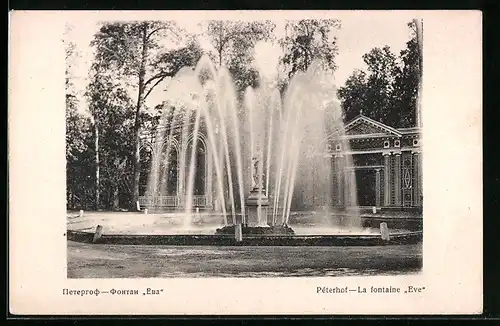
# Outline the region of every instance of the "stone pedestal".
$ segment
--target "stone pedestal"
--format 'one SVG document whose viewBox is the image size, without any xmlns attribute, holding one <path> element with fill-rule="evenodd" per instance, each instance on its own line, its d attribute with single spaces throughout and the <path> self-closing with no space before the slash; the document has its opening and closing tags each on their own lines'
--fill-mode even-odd
<svg viewBox="0 0 500 326">
<path fill-rule="evenodd" d="M 241 242 L 242 240 L 242 225 L 240 224 L 236 224 L 235 227 L 235 239 L 237 242 Z"/>
<path fill-rule="evenodd" d="M 382 222 L 380 225 L 380 231 L 382 240 L 386 241 L 390 240 L 389 230 L 386 222 Z"/>
<path fill-rule="evenodd" d="M 267 196 L 264 191 L 259 191 L 259 189 L 253 189 L 250 194 L 246 201 L 247 211 L 245 224 L 250 227 L 259 226 L 267 226 L 267 212 L 269 204 L 269 200 Z"/>
<path fill-rule="evenodd" d="M 97 225 L 96 230 L 94 234 L 92 242 L 94 243 L 98 241 L 101 237 L 103 232 L 103 227 L 101 225 Z"/>
</svg>

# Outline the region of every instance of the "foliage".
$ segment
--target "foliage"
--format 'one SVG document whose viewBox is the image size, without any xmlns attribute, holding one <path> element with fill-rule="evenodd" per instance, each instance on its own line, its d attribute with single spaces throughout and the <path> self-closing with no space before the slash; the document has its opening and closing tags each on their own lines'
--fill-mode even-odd
<svg viewBox="0 0 500 326">
<path fill-rule="evenodd" d="M 86 94 L 89 104 L 89 109 L 92 115 L 94 122 L 100 129 L 102 137 L 101 145 L 110 145 L 109 150 L 115 152 L 119 155 L 128 155 L 132 150 L 133 139 L 131 133 L 133 129 L 133 121 L 134 117 L 133 110 L 134 105 L 132 100 L 125 89 L 121 85 L 117 83 L 109 76 L 96 75 L 91 83 L 88 85 Z"/>
<path fill-rule="evenodd" d="M 219 67 L 226 66 L 230 72 L 236 85 L 237 90 L 240 96 L 248 86 L 255 86 L 258 82 L 258 72 L 252 65 L 255 53 L 254 48 L 256 43 L 260 41 L 269 41 L 273 39 L 273 32 L 276 26 L 270 21 L 254 21 L 250 22 L 218 20 L 213 20 L 208 22 L 205 28 L 205 33 L 214 49 L 212 56 Z"/>
<path fill-rule="evenodd" d="M 63 41 L 65 45 L 65 50 L 66 68 L 65 72 L 66 110 L 66 168 L 68 207 L 72 208 L 76 206 L 83 208 L 87 207 L 87 201 L 90 197 L 93 184 L 92 173 L 92 155 L 88 148 L 91 146 L 91 126 L 90 119 L 79 111 L 79 95 L 75 89 L 74 84 L 75 77 L 74 72 L 74 68 L 79 55 L 75 43 L 66 39 L 71 28 L 67 28 Z"/>
<path fill-rule="evenodd" d="M 126 90 L 109 76 L 96 73 L 93 77 L 92 82 L 88 85 L 86 94 L 89 104 L 89 109 L 92 115 L 94 128 L 97 128 L 98 132 L 99 163 L 100 173 L 99 192 L 103 194 L 101 198 L 100 206 L 104 206 L 108 208 L 117 208 L 117 201 L 118 192 L 116 191 L 120 186 L 120 180 L 124 175 L 127 169 L 131 167 L 134 140 L 133 135 L 134 111 L 133 109 L 134 105 Z M 91 138 L 95 140 L 96 135 L 94 131 Z"/>
<path fill-rule="evenodd" d="M 128 84 L 137 90 L 137 98 L 134 109 L 135 113 L 133 126 L 134 136 L 133 183 L 133 198 L 129 206 L 133 207 L 139 196 L 140 162 L 140 141 L 141 119 L 145 115 L 141 113 L 145 101 L 153 89 L 168 77 L 173 77 L 181 67 L 188 65 L 193 65 L 201 55 L 201 51 L 196 42 L 189 38 L 187 46 L 167 51 L 162 41 L 168 36 L 174 35 L 175 38 L 185 37 L 184 33 L 173 21 L 141 21 L 139 22 L 123 22 L 104 24 L 94 38 L 90 44 L 96 48 L 95 61 L 103 71 L 112 72 L 114 76 L 121 76 L 126 77 Z"/>
<path fill-rule="evenodd" d="M 86 208 L 86 202 L 90 200 L 91 193 L 90 189 L 93 189 L 93 155 L 90 149 L 92 145 L 92 129 L 90 119 L 78 112 L 77 101 L 75 95 L 67 93 L 66 96 L 66 170 L 68 201 L 68 206 L 71 208 L 77 205 L 82 208 Z"/>
<path fill-rule="evenodd" d="M 400 111 L 401 124 L 405 126 L 412 126 L 416 124 L 414 111 L 417 110 L 417 103 L 419 80 L 420 70 L 418 45 L 416 33 L 416 26 L 413 22 L 408 24 L 410 30 L 411 36 L 410 40 L 406 43 L 406 48 L 400 52 L 400 57 L 401 63 L 397 68 L 398 70 L 396 76 L 394 93 L 395 101 L 395 105 Z"/>
<path fill-rule="evenodd" d="M 275 26 L 271 21 L 254 21 L 250 22 L 219 20 L 213 20 L 208 22 L 206 29 L 206 34 L 215 50 L 215 57 L 219 66 L 225 65 L 229 65 L 232 60 L 241 60 L 240 54 L 247 58 L 253 56 L 253 48 L 258 41 L 271 39 Z"/>
<path fill-rule="evenodd" d="M 344 113 L 344 120 L 349 121 L 362 112 L 366 105 L 367 101 L 368 92 L 367 87 L 367 74 L 365 71 L 357 69 L 352 74 L 346 81 L 344 86 L 338 89 L 338 95 L 341 101 Z M 377 117 L 371 116 L 375 119 Z"/>
<path fill-rule="evenodd" d="M 185 66 L 193 66 L 201 56 L 201 49 L 196 41 L 191 37 L 186 37 L 184 31 L 177 27 L 174 21 L 161 22 L 157 21 L 143 21 L 139 22 L 124 22 L 105 24 L 95 35 L 91 43 L 96 49 L 95 61 L 99 63 L 103 71 L 111 71 L 117 76 L 129 77 L 127 81 L 131 87 L 137 88 L 144 101 L 154 88 L 166 78 L 174 76 L 179 69 Z M 167 50 L 164 43 L 165 38 L 173 33 L 176 38 L 181 37 L 187 40 L 183 46 Z M 137 84 L 139 79 L 143 80 L 141 85 Z"/>
<path fill-rule="evenodd" d="M 74 85 L 73 67 L 78 59 L 78 52 L 73 42 L 66 42 L 66 139 L 67 181 L 69 205 L 75 208 L 93 207 L 93 192 L 101 191 L 101 208 L 117 208 L 117 197 L 126 198 L 129 204 L 135 202 L 139 183 L 136 177 L 146 159 L 137 154 L 140 143 L 140 129 L 155 130 L 163 113 L 172 109 L 173 103 L 159 103 L 151 107 L 145 106 L 145 100 L 162 81 L 174 76 L 183 67 L 196 65 L 203 52 L 198 42 L 178 28 L 173 22 L 146 21 L 142 22 L 120 22 L 104 24 L 95 35 L 91 43 L 96 51 L 85 96 L 89 106 L 90 117 L 81 113 L 83 102 Z M 414 25 L 410 24 L 412 35 L 405 49 L 397 56 L 387 47 L 373 49 L 362 57 L 368 69 L 355 71 L 338 91 L 346 119 L 351 119 L 362 111 L 365 115 L 396 127 L 414 126 L 419 66 L 418 48 L 414 32 Z M 257 42 L 272 40 L 275 26 L 267 21 L 251 22 L 209 21 L 204 31 L 214 48 L 208 55 L 220 66 L 226 66 L 233 78 L 239 95 L 249 86 L 256 86 L 259 81 L 259 72 L 252 66 L 255 54 L 254 48 Z M 279 42 L 284 52 L 280 60 L 287 76 L 279 84 L 284 89 L 288 81 L 296 72 L 306 70 L 314 59 L 318 59 L 330 72 L 336 69 L 337 46 L 334 31 L 340 26 L 337 20 L 301 20 L 286 22 L 286 34 Z M 168 48 L 164 42 L 165 36 L 173 34 L 181 40 L 174 48 Z M 99 189 L 95 189 L 96 169 L 98 164 L 100 169 Z M 99 136 L 99 152 L 95 153 L 96 128 Z M 132 184 L 128 190 L 124 188 L 123 181 L 129 177 Z M 167 125 L 171 124 L 173 115 L 167 115 Z M 190 122 L 195 119 L 191 111 Z"/>
<path fill-rule="evenodd" d="M 82 132 L 85 128 L 85 122 L 78 113 L 78 100 L 76 92 L 74 88 L 74 82 L 75 77 L 73 71 L 74 65 L 78 55 L 75 43 L 68 39 L 68 34 L 71 30 L 71 26 L 66 26 L 65 37 L 62 42 L 65 44 L 65 70 L 66 114 L 66 156 L 67 160 L 72 159 L 77 159 L 77 155 L 85 150 L 84 138 Z"/>
<path fill-rule="evenodd" d="M 306 19 L 304 20 L 286 21 L 285 30 L 285 36 L 278 41 L 283 50 L 283 55 L 281 61 L 284 67 L 287 77 L 290 78 L 298 71 L 305 71 L 314 59 L 319 60 L 324 68 L 332 71 L 336 69 L 335 58 L 338 51 L 336 39 L 334 35 L 334 30 L 340 28 L 340 20 Z"/>
<path fill-rule="evenodd" d="M 349 121 L 362 112 L 364 115 L 386 124 L 396 127 L 408 127 L 415 126 L 415 117 L 419 75 L 419 56 L 415 32 L 413 23 L 409 23 L 411 37 L 404 48 L 397 57 L 388 46 L 381 48 L 374 48 L 367 54 L 363 55 L 363 59 L 367 66 L 367 71 L 356 70 L 347 80 L 344 86 L 339 88 L 338 95 L 341 101 L 345 120 Z"/>
</svg>

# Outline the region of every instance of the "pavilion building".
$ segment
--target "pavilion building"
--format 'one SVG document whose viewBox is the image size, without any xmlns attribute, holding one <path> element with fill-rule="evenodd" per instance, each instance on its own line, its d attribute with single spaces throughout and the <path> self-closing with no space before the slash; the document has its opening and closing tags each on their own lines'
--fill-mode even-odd
<svg viewBox="0 0 500 326">
<path fill-rule="evenodd" d="M 422 186 L 421 129 L 417 127 L 411 128 L 394 128 L 360 114 L 345 125 L 345 135 L 351 148 L 343 148 L 338 134 L 334 133 L 326 137 L 323 157 L 331 163 L 332 169 L 339 166 L 345 167 L 340 173 L 348 174 L 356 180 L 358 205 L 362 207 L 376 207 L 380 209 L 422 210 Z M 143 206 L 152 206 L 165 209 L 176 210 L 184 209 L 189 160 L 193 142 L 192 133 L 187 138 L 187 146 L 180 146 L 179 139 L 171 139 L 167 171 L 159 182 L 164 184 L 162 192 L 154 197 L 147 193 L 151 159 L 167 160 L 162 153 L 164 148 L 155 146 L 154 138 L 144 134 L 141 152 L 142 167 L 139 203 Z M 194 180 L 193 197 L 192 206 L 205 210 L 214 210 L 217 206 L 217 197 L 214 192 L 216 181 L 213 161 L 206 135 L 201 128 L 198 137 L 196 155 L 196 170 Z M 345 195 L 341 182 L 336 182 L 332 190 L 330 203 L 335 207 L 343 207 Z M 320 205 L 324 195 L 310 192 L 300 198 L 304 209 Z M 352 165 L 340 164 L 349 153 L 352 158 Z M 311 182 L 322 177 L 318 175 L 311 175 Z M 247 196 L 249 191 L 245 190 Z"/>
</svg>

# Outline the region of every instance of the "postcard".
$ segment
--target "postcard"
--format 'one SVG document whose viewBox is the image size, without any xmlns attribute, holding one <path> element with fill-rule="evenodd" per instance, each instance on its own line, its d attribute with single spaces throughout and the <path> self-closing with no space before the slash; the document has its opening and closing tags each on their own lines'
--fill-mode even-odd
<svg viewBox="0 0 500 326">
<path fill-rule="evenodd" d="M 18 315 L 362 315 L 481 314 L 482 305 L 482 19 L 480 11 L 14 11 L 10 13 L 9 72 L 9 312 Z"/>
</svg>

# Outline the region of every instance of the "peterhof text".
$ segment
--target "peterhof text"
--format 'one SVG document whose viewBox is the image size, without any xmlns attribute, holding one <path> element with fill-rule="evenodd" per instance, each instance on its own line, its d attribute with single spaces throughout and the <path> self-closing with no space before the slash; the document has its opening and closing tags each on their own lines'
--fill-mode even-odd
<svg viewBox="0 0 500 326">
<path fill-rule="evenodd" d="M 412 293 L 421 293 L 425 290 L 425 286 L 420 286 L 410 285 L 406 287 L 384 286 L 371 286 L 367 287 L 363 286 L 351 287 L 346 286 L 340 287 L 316 286 L 316 294 L 339 294 L 354 293 L 369 294 L 367 293 L 376 294 L 394 294 L 405 293 L 403 294 Z"/>
<path fill-rule="evenodd" d="M 161 289 L 148 288 L 140 290 L 136 289 L 114 289 L 116 288 L 108 289 L 72 289 L 64 288 L 61 293 L 66 296 L 98 296 L 103 294 L 106 295 L 116 295 L 121 296 L 126 295 L 159 295 L 165 291 Z"/>
</svg>

